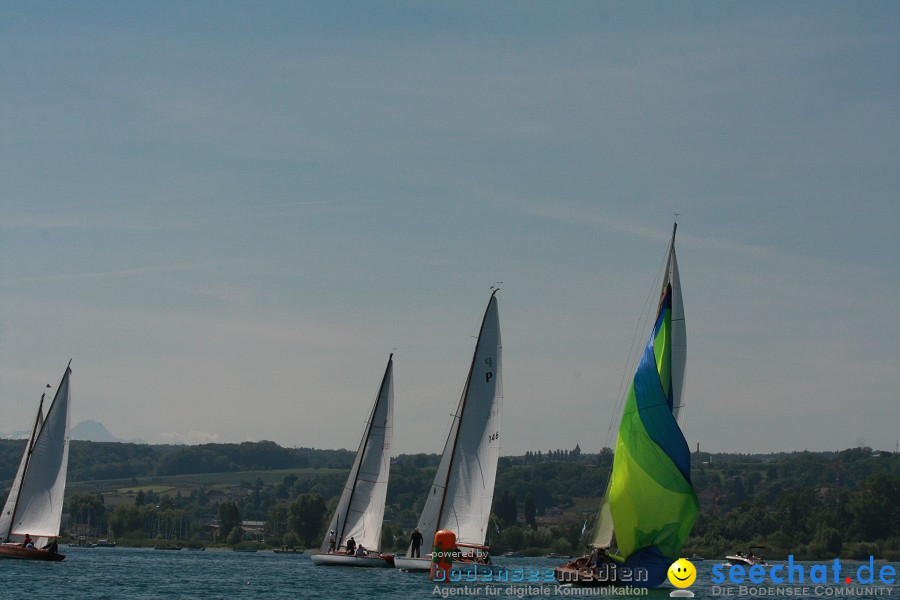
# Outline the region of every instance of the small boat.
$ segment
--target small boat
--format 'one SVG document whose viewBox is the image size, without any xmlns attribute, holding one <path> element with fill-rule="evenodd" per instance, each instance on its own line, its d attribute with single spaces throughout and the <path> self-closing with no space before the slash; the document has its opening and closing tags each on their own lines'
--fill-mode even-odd
<svg viewBox="0 0 900 600">
<path fill-rule="evenodd" d="M 697 554 L 693 554 L 688 560 L 692 562 L 696 562 L 705 561 L 704 557 L 701 556 Z"/>
<path fill-rule="evenodd" d="M 171 551 L 178 551 L 182 550 L 182 547 L 177 545 L 162 545 L 158 546 L 154 546 L 155 551 L 156 550 Z"/>
<path fill-rule="evenodd" d="M 46 548 L 23 547 L 19 544 L 13 543 L 0 544 L 0 558 L 34 560 L 55 562 L 64 560 L 65 556 L 52 547 Z"/>
<path fill-rule="evenodd" d="M 90 542 L 86 539 L 81 538 L 69 544 L 69 547 L 74 547 L 93 548 L 97 547 L 97 544 Z"/>
<path fill-rule="evenodd" d="M 767 564 L 763 556 L 754 554 L 754 549 L 765 549 L 765 546 L 750 546 L 748 553 L 746 555 L 739 551 L 732 555 L 727 555 L 726 559 L 730 565 L 741 565 L 750 566 L 759 564 L 760 565 L 765 565 Z"/>
<path fill-rule="evenodd" d="M 325 566 L 358 567 L 369 568 L 390 568 L 394 566 L 393 555 L 367 551 L 362 554 L 333 553 L 331 554 L 311 554 L 310 557 L 314 565 Z"/>
<path fill-rule="evenodd" d="M 555 559 L 570 559 L 573 557 L 570 555 L 566 555 L 554 553 L 549 553 L 551 554 L 546 555 L 546 558 Z"/>
<path fill-rule="evenodd" d="M 485 543 L 488 530 L 500 448 L 500 432 L 502 407 L 501 342 L 496 292 L 494 288 L 485 311 L 465 385 L 444 447 L 443 454 L 417 526 L 428 548 L 438 530 L 450 530 L 456 535 L 462 558 L 453 560 L 452 569 L 468 572 L 477 567 L 480 573 L 492 567 L 488 548 Z M 432 556 L 414 557 L 411 542 L 404 558 L 395 558 L 395 567 L 405 571 L 430 571 Z"/>
<path fill-rule="evenodd" d="M 503 554 L 504 557 L 522 557 L 523 553 L 522 552 L 512 551 L 508 551 Z"/>
<path fill-rule="evenodd" d="M 677 225 L 673 229 L 656 316 L 648 341 L 643 350 L 627 395 L 618 431 L 612 471 L 592 536 L 592 553 L 555 568 L 555 576 L 559 581 L 584 586 L 633 585 L 644 587 L 657 587 L 666 580 L 668 570 L 679 554 L 696 521 L 699 505 L 690 477 L 690 450 L 677 421 L 684 403 L 682 397 L 686 357 L 686 331 L 680 283 L 674 244 Z M 639 573 L 643 581 L 626 580 L 615 567 L 629 567 L 629 575 Z M 612 549 L 614 532 L 617 548 Z"/>
<path fill-rule="evenodd" d="M 98 540 L 95 544 L 96 547 L 115 547 L 117 546 L 116 542 L 108 540 L 109 539 L 100 539 L 102 540 Z"/>
<path fill-rule="evenodd" d="M 379 552 L 390 467 L 390 449 L 392 437 L 393 391 L 392 358 L 391 353 L 352 467 L 320 551 L 311 555 L 312 564 L 326 566 L 393 567 L 393 555 L 384 555 Z"/>
<path fill-rule="evenodd" d="M 55 393 L 54 399 L 45 416 L 42 409 L 45 394 L 41 396 L 37 415 L 14 481 L 0 517 L 0 538 L 4 543 L 0 544 L 0 558 L 10 558 L 47 561 L 62 561 L 66 556 L 59 553 L 57 540 L 59 536 L 67 472 L 71 391 L 70 386 L 71 360 Z M 24 541 L 17 543 L 11 541 L 12 536 L 22 536 Z M 31 541 L 32 534 L 36 539 Z"/>
<path fill-rule="evenodd" d="M 289 547 L 286 546 L 281 548 L 277 548 L 273 550 L 274 553 L 297 554 L 302 554 L 306 551 L 303 548 Z"/>
</svg>

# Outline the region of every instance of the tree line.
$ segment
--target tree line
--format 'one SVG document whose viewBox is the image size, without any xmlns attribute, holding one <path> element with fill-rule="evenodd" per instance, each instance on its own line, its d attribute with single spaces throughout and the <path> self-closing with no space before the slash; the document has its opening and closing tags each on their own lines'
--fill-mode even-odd
<svg viewBox="0 0 900 600">
<path fill-rule="evenodd" d="M 281 447 L 272 442 L 186 446 L 159 446 L 75 441 L 70 452 L 69 483 L 96 481 L 96 491 L 69 494 L 66 504 L 68 525 L 85 524 L 109 536 L 138 543 L 162 539 L 234 545 L 252 543 L 312 547 L 319 545 L 353 459 L 352 451 Z M 694 453 L 692 477 L 701 505 L 700 516 L 684 552 L 717 557 L 753 544 L 767 546 L 770 556 L 866 558 L 870 555 L 900 559 L 900 454 L 859 448 L 836 452 L 805 452 L 759 455 Z M 577 449 L 538 451 L 500 459 L 488 541 L 496 551 L 577 553 L 584 549 L 611 469 L 612 450 L 586 454 Z M 440 457 L 431 453 L 394 457 L 386 507 L 383 546 L 386 550 L 403 550 L 420 512 Z M 238 493 L 229 498 L 198 485 L 189 494 L 161 495 L 141 489 L 130 504 L 108 507 L 103 496 L 103 479 L 130 479 L 137 483 L 164 476 L 217 473 L 262 472 L 276 470 L 304 469 L 301 474 L 287 474 L 279 481 L 234 481 Z M 25 445 L 23 440 L 0 440 L 0 484 L 8 488 Z M 250 520 L 262 523 L 255 529 L 245 527 Z"/>
</svg>

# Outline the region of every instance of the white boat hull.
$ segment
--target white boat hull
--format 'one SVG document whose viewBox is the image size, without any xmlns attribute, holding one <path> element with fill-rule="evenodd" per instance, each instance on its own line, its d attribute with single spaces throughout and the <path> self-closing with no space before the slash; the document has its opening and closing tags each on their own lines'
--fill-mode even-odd
<svg viewBox="0 0 900 600">
<path fill-rule="evenodd" d="M 399 569 L 412 572 L 426 572 L 430 571 L 431 563 L 431 558 L 405 558 L 395 557 L 394 562 L 394 566 Z"/>
<path fill-rule="evenodd" d="M 726 559 L 730 565 L 738 565 L 751 566 L 759 564 L 760 565 L 765 565 L 767 564 L 764 558 L 755 556 L 747 556 L 727 555 Z"/>
<path fill-rule="evenodd" d="M 507 571 L 506 567 L 490 564 L 476 563 L 469 561 L 453 561 L 451 570 L 461 573 L 475 573 L 477 567 L 477 574 L 484 574 L 502 572 Z M 430 572 L 432 562 L 430 558 L 402 558 L 396 557 L 394 560 L 394 566 L 399 569 L 411 572 Z"/>
<path fill-rule="evenodd" d="M 507 571 L 506 567 L 488 563 L 490 564 L 477 563 L 465 561 L 466 562 L 452 562 L 452 570 L 455 571 L 467 574 L 476 573 L 478 575 L 503 572 Z"/>
<path fill-rule="evenodd" d="M 315 565 L 326 566 L 362 567 L 373 568 L 388 568 L 394 566 L 393 556 L 354 556 L 343 554 L 318 554 L 311 554 L 311 560 Z"/>
</svg>

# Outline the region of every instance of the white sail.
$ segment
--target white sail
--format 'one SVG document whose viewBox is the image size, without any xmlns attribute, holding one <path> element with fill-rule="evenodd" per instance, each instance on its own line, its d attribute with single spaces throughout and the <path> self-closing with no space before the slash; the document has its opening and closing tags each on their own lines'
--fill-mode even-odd
<svg viewBox="0 0 900 600">
<path fill-rule="evenodd" d="M 444 498 L 444 493 L 450 473 L 450 467 L 460 421 L 458 417 L 462 410 L 462 406 L 465 401 L 465 395 L 462 395 L 456 412 L 453 417 L 448 437 L 445 444 L 441 459 L 426 501 L 417 524 L 417 528 L 423 537 L 423 541 L 426 547 L 430 547 L 436 532 L 442 527 L 439 527 L 441 509 Z M 412 557 L 412 541 L 405 556 Z"/>
<path fill-rule="evenodd" d="M 2 512 L 0 515 L 0 542 L 4 542 L 9 541 L 12 529 L 12 524 L 13 514 L 16 510 L 18 502 L 21 485 L 30 456 L 31 450 L 37 435 L 40 431 L 43 424 L 43 404 L 44 396 L 42 395 L 37 414 L 30 437 L 26 441 L 25 447 L 22 458 L 15 477 L 11 485 L 10 491 Z"/>
<path fill-rule="evenodd" d="M 607 548 L 611 547 L 614 533 L 614 529 L 609 501 L 609 494 L 610 482 L 607 487 L 594 529 L 591 545 L 596 548 Z"/>
<path fill-rule="evenodd" d="M 683 392 L 687 351 L 685 315 L 674 243 L 677 223 L 673 230 L 668 252 L 667 263 L 662 282 L 660 298 L 664 297 L 667 289 L 671 284 L 672 292 L 671 338 L 671 364 L 670 371 L 672 382 L 672 414 L 679 423 L 683 410 Z M 611 548 L 613 540 L 614 531 L 609 502 L 609 483 L 594 527 L 591 545 L 596 548 Z"/>
<path fill-rule="evenodd" d="M 455 533 L 459 542 L 483 546 L 487 534 L 499 455 L 502 403 L 501 349 L 498 308 L 495 292 L 491 297 L 483 319 L 470 370 L 447 440 L 439 467 L 418 523 L 418 528 L 428 546 L 439 529 L 449 529 Z"/>
<path fill-rule="evenodd" d="M 382 524 L 389 477 L 393 403 L 392 359 L 391 355 L 368 421 L 355 459 L 336 510 L 330 524 L 329 531 L 336 531 L 337 547 L 344 545 L 349 538 L 353 537 L 357 545 L 362 545 L 368 550 L 380 550 Z M 329 535 L 326 535 L 321 550 L 324 554 L 330 548 Z"/>
<path fill-rule="evenodd" d="M 33 537 L 56 538 L 59 534 L 66 479 L 69 446 L 70 378 L 71 369 L 67 367 L 52 403 L 47 412 L 44 423 L 35 439 L 23 481 L 20 487 L 18 505 L 13 518 L 12 535 L 29 534 Z"/>
</svg>

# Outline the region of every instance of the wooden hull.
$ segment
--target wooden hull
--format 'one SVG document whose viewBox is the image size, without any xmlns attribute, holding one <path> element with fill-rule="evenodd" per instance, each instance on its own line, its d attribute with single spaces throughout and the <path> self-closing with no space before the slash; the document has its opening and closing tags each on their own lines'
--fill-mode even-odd
<svg viewBox="0 0 900 600">
<path fill-rule="evenodd" d="M 65 555 L 41 549 L 31 548 L 24 548 L 17 544 L 2 544 L 0 547 L 0 558 L 5 558 L 29 560 L 54 561 L 62 561 L 65 557 Z"/>
<path fill-rule="evenodd" d="M 635 581 L 620 581 L 616 578 L 614 569 L 611 574 L 607 569 L 592 568 L 590 564 L 590 556 L 585 555 L 558 567 L 554 569 L 554 574 L 557 581 L 578 586 L 593 587 L 601 587 L 613 585 L 634 585 Z"/>
<path fill-rule="evenodd" d="M 569 583 L 573 585 L 592 587 L 600 587 L 605 586 L 614 585 L 618 582 L 611 580 L 603 580 L 599 579 L 595 572 L 589 569 L 571 567 L 563 565 L 554 569 L 554 574 L 557 580 L 562 583 Z"/>
<path fill-rule="evenodd" d="M 389 568 L 394 566 L 394 558 L 392 555 L 388 556 L 383 555 L 379 556 L 354 556 L 343 554 L 311 554 L 311 560 L 315 565 L 326 566 L 360 567 L 369 568 Z"/>
</svg>

